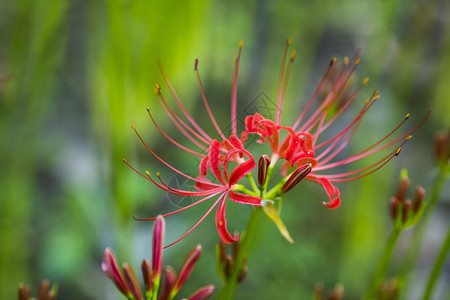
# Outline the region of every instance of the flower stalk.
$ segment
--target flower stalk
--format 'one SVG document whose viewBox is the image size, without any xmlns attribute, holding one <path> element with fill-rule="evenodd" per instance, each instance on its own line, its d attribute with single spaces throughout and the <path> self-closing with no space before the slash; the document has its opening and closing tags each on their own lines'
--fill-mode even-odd
<svg viewBox="0 0 450 300">
<path fill-rule="evenodd" d="M 392 231 L 385 246 L 385 248 L 379 264 L 369 288 L 366 298 L 367 300 L 376 299 L 376 291 L 383 281 L 388 270 L 388 269 L 392 254 L 399 236 L 403 228 L 395 226 Z"/>
<path fill-rule="evenodd" d="M 247 259 L 257 232 L 257 229 L 261 214 L 263 208 L 259 207 L 254 207 L 251 214 L 245 230 L 241 238 L 239 250 L 235 259 L 233 268 L 230 276 L 226 277 L 223 287 L 219 295 L 218 300 L 229 300 L 233 299 L 236 287 L 239 282 L 239 278 L 245 262 Z"/>
<path fill-rule="evenodd" d="M 447 231 L 447 235 L 445 240 L 440 250 L 433 267 L 431 271 L 428 279 L 426 288 L 422 299 L 425 300 L 431 299 L 435 285 L 443 268 L 448 254 L 450 250 L 450 225 Z"/>
</svg>

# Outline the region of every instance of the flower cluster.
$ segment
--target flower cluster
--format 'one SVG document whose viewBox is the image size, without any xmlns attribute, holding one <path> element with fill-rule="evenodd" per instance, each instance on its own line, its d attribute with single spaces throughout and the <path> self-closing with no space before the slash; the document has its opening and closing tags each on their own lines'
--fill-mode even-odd
<svg viewBox="0 0 450 300">
<path fill-rule="evenodd" d="M 163 268 L 162 262 L 163 246 L 165 231 L 165 220 L 159 215 L 154 223 L 153 232 L 153 244 L 152 263 L 147 259 L 142 260 L 141 269 L 144 281 L 145 289 L 144 293 L 142 292 L 135 274 L 131 266 L 127 263 L 123 263 L 123 273 L 120 269 L 119 264 L 115 255 L 111 249 L 107 248 L 104 253 L 102 265 L 102 270 L 113 282 L 121 293 L 130 300 L 156 300 L 157 298 L 161 300 L 172 300 L 184 284 L 192 271 L 201 254 L 201 246 L 197 245 L 189 254 L 177 277 L 174 270 L 170 267 Z M 202 287 L 187 299 L 192 300 L 200 300 L 207 299 L 214 291 L 214 285 Z M 161 273 L 165 272 L 165 279 L 161 290 L 160 288 Z"/>
<path fill-rule="evenodd" d="M 43 280 L 39 286 L 38 294 L 37 298 L 32 297 L 32 291 L 31 287 L 22 283 L 19 285 L 18 292 L 18 300 L 52 300 L 56 299 L 58 289 L 56 285 L 51 285 L 49 281 L 47 280 Z"/>
<path fill-rule="evenodd" d="M 150 153 L 170 169 L 193 183 L 197 191 L 182 190 L 168 185 L 156 173 L 157 179 L 148 172 L 142 173 L 133 168 L 124 158 L 125 163 L 137 173 L 164 191 L 176 195 L 195 197 L 201 198 L 189 205 L 165 215 L 174 214 L 210 199 L 214 202 L 196 224 L 179 239 L 166 247 L 173 245 L 192 231 L 217 206 L 216 225 L 219 235 L 225 243 L 232 243 L 238 239 L 238 235 L 232 236 L 227 229 L 226 210 L 227 199 L 256 207 L 263 206 L 264 212 L 276 225 L 286 239 L 292 241 L 279 216 L 279 212 L 275 206 L 276 202 L 302 180 L 306 179 L 322 186 L 330 200 L 322 202 L 326 207 L 332 209 L 339 207 L 341 203 L 340 191 L 334 183 L 358 179 L 375 172 L 400 153 L 402 147 L 418 127 L 396 137 L 392 137 L 408 118 L 409 114 L 390 132 L 375 143 L 356 154 L 343 159 L 339 158 L 357 130 L 364 116 L 380 97 L 378 91 L 374 92 L 363 104 L 356 116 L 339 132 L 330 138 L 323 138 L 323 133 L 329 128 L 354 104 L 361 89 L 368 81 L 367 77 L 354 91 L 350 87 L 355 69 L 359 63 L 358 51 L 351 60 L 346 58 L 338 68 L 337 58 L 332 59 L 318 87 L 293 124 L 289 126 L 281 123 L 282 116 L 289 76 L 296 55 L 294 51 L 288 60 L 288 47 L 291 42 L 288 38 L 284 51 L 279 78 L 275 119 L 271 120 L 258 113 L 245 117 L 245 129 L 239 134 L 237 128 L 237 93 L 239 62 L 241 56 L 242 42 L 234 62 L 234 73 L 231 92 L 231 134 L 226 137 L 215 119 L 201 83 L 197 59 L 194 68 L 205 109 L 216 131 L 217 138 L 213 138 L 202 129 L 190 114 L 173 88 L 161 65 L 160 69 L 166 84 L 179 109 L 178 113 L 168 104 L 159 84 L 155 84 L 155 93 L 167 116 L 177 128 L 198 150 L 194 150 L 177 141 L 162 130 L 151 113 L 151 109 L 147 107 L 148 114 L 158 131 L 177 147 L 199 158 L 199 175 L 195 177 L 189 176 L 168 163 L 158 156 L 142 138 L 134 126 L 132 128 Z M 271 152 L 261 157 L 257 165 L 253 156 L 246 147 L 250 135 L 257 136 L 257 143 L 270 145 Z M 335 170 L 341 167 L 363 159 L 380 152 L 384 153 L 376 162 L 359 169 L 340 173 Z M 278 161 L 281 163 L 281 181 L 269 189 L 269 180 Z M 254 169 L 258 170 L 257 184 L 251 174 Z M 244 176 L 251 190 L 242 183 Z M 318 94 L 324 94 L 323 99 L 318 100 Z M 136 220 L 150 220 L 154 218 Z"/>
<path fill-rule="evenodd" d="M 409 190 L 411 183 L 406 170 L 402 170 L 401 177 L 398 185 L 397 192 L 395 196 L 391 197 L 390 202 L 390 206 L 391 216 L 394 222 L 396 227 L 405 228 L 413 225 L 417 223 L 423 213 L 425 206 L 426 206 L 424 202 L 426 192 L 422 186 L 418 185 L 416 188 L 414 197 L 412 201 L 406 196 Z"/>
</svg>

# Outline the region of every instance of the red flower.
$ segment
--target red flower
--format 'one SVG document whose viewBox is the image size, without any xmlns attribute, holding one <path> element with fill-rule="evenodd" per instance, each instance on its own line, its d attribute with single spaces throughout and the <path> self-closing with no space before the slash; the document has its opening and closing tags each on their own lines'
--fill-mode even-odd
<svg viewBox="0 0 450 300">
<path fill-rule="evenodd" d="M 368 82 L 367 77 L 355 91 L 344 99 L 340 98 L 343 91 L 348 89 L 348 83 L 359 61 L 357 52 L 349 63 L 345 58 L 345 66 L 340 72 L 332 88 L 321 103 L 315 109 L 311 109 L 317 95 L 335 67 L 336 57 L 331 61 L 329 67 L 319 85 L 294 124 L 290 127 L 281 125 L 281 120 L 286 88 L 291 67 L 295 56 L 295 51 L 289 61 L 286 72 L 284 73 L 287 50 L 290 40 L 288 40 L 283 58 L 280 78 L 275 121 L 265 119 L 259 112 L 245 118 L 245 129 L 242 133 L 241 140 L 245 142 L 249 134 L 256 134 L 259 138 L 257 142 L 270 144 L 272 151 L 271 163 L 276 163 L 280 158 L 285 160 L 282 169 L 282 175 L 289 179 L 288 172 L 291 168 L 298 169 L 312 166 L 305 178 L 323 186 L 329 198 L 329 202 L 323 202 L 327 208 L 338 208 L 341 202 L 339 189 L 332 184 L 336 182 L 340 182 L 358 179 L 374 172 L 382 167 L 394 157 L 398 155 L 402 147 L 409 138 L 411 133 L 421 126 L 425 121 L 415 128 L 389 141 L 388 140 L 403 124 L 409 117 L 408 113 L 401 123 L 379 141 L 360 152 L 347 158 L 339 160 L 334 160 L 345 148 L 353 136 L 365 114 L 372 106 L 380 96 L 377 91 L 366 101 L 358 114 L 343 130 L 334 136 L 324 141 L 320 140 L 321 134 L 329 128 L 355 100 L 361 88 Z M 344 173 L 324 174 L 320 171 L 330 170 L 362 159 L 387 149 L 387 153 L 375 163 L 360 169 Z M 333 116 L 331 109 L 339 99 L 338 109 Z M 286 131 L 287 136 L 280 141 L 281 131 Z"/>
<path fill-rule="evenodd" d="M 340 191 L 333 183 L 361 178 L 376 171 L 398 154 L 411 133 L 418 127 L 389 141 L 388 140 L 408 118 L 409 113 L 401 123 L 388 134 L 377 142 L 359 153 L 342 160 L 334 160 L 345 148 L 353 136 L 365 114 L 380 96 L 377 91 L 366 101 L 358 114 L 341 132 L 326 140 L 321 140 L 321 134 L 331 126 L 355 100 L 361 88 L 368 82 L 367 78 L 354 92 L 350 94 L 348 83 L 356 67 L 359 63 L 358 52 L 350 62 L 345 60 L 344 68 L 340 70 L 334 84 L 320 104 L 313 110 L 313 103 L 325 82 L 329 83 L 329 74 L 336 73 L 334 58 L 315 92 L 292 126 L 281 125 L 283 107 L 289 75 L 295 56 L 294 51 L 286 67 L 287 50 L 291 40 L 287 40 L 280 73 L 275 120 L 268 120 L 258 113 L 245 117 L 245 129 L 238 139 L 237 124 L 237 80 L 242 42 L 239 46 L 239 53 L 236 57 L 231 96 L 231 134 L 228 138 L 221 130 L 212 113 L 205 95 L 200 78 L 197 59 L 194 67 L 205 108 L 219 138 L 214 140 L 199 126 L 185 108 L 160 66 L 162 74 L 170 92 L 183 116 L 179 116 L 167 103 L 158 84 L 155 85 L 155 92 L 168 117 L 182 134 L 199 149 L 195 151 L 179 143 L 165 133 L 158 125 L 147 107 L 149 116 L 156 127 L 168 140 L 181 149 L 200 158 L 198 177 L 194 178 L 182 172 L 160 158 L 143 140 L 136 129 L 132 126 L 141 141 L 156 158 L 176 173 L 193 182 L 198 191 L 190 191 L 173 188 L 164 183 L 157 172 L 158 181 L 151 177 L 149 172 L 139 173 L 124 160 L 132 169 L 161 189 L 175 195 L 201 197 L 198 201 L 163 216 L 179 212 L 210 199 L 214 199 L 213 204 L 193 227 L 179 239 L 167 247 L 186 237 L 217 205 L 216 226 L 220 236 L 225 243 L 231 243 L 239 238 L 231 235 L 227 230 L 226 207 L 227 197 L 235 202 L 257 206 L 264 204 L 264 210 L 268 217 L 273 220 L 285 237 L 291 241 L 274 205 L 274 200 L 291 189 L 305 178 L 323 186 L 329 198 L 329 202 L 323 202 L 327 208 L 337 208 L 340 204 Z M 250 133 L 258 135 L 258 143 L 269 143 L 272 153 L 270 158 L 266 155 L 258 162 L 258 187 L 251 174 L 256 165 L 254 158 L 244 147 Z M 388 152 L 375 163 L 360 169 L 343 173 L 325 174 L 321 171 L 331 170 L 367 157 L 384 150 Z M 284 180 L 267 192 L 268 180 L 276 163 L 281 159 L 285 159 L 281 169 Z M 254 191 L 250 191 L 238 182 L 245 176 L 249 179 Z M 236 165 L 230 173 L 231 164 Z M 136 220 L 153 220 L 153 218 Z"/>
<path fill-rule="evenodd" d="M 155 157 L 172 170 L 191 181 L 198 190 L 197 192 L 182 190 L 170 187 L 156 174 L 160 182 L 156 182 L 147 171 L 146 176 L 139 172 L 129 165 L 124 158 L 124 162 L 139 174 L 163 190 L 175 195 L 198 197 L 204 197 L 194 203 L 163 216 L 168 216 L 184 210 L 212 198 L 216 197 L 213 204 L 193 227 L 180 238 L 166 247 L 173 245 L 185 237 L 202 222 L 211 211 L 217 206 L 216 219 L 216 226 L 219 234 L 224 242 L 231 243 L 239 239 L 237 235 L 233 236 L 227 231 L 226 208 L 226 201 L 228 197 L 235 202 L 257 206 L 261 206 L 261 197 L 240 193 L 236 190 L 244 190 L 243 186 L 238 185 L 239 180 L 251 172 L 256 165 L 254 158 L 244 147 L 241 141 L 237 137 L 236 110 L 237 73 L 242 43 L 239 48 L 239 53 L 235 60 L 235 73 L 232 92 L 232 128 L 233 134 L 227 139 L 220 129 L 210 109 L 202 87 L 197 66 L 199 61 L 195 61 L 195 70 L 198 80 L 205 107 L 212 122 L 222 140 L 213 139 L 204 131 L 199 126 L 186 110 L 168 80 L 161 66 L 161 71 L 172 95 L 189 124 L 183 121 L 170 107 L 161 93 L 159 84 L 155 84 L 155 92 L 169 118 L 185 137 L 199 147 L 205 154 L 190 149 L 177 142 L 170 137 L 158 126 L 148 107 L 147 110 L 155 126 L 168 140 L 181 149 L 201 158 L 199 166 L 199 176 L 194 178 L 180 171 L 163 160 L 150 149 L 133 126 L 132 127 L 142 142 Z M 210 173 L 218 183 L 212 182 L 206 177 Z M 231 172 L 229 172 L 231 162 L 237 164 Z M 154 218 L 136 220 L 154 220 Z"/>
</svg>

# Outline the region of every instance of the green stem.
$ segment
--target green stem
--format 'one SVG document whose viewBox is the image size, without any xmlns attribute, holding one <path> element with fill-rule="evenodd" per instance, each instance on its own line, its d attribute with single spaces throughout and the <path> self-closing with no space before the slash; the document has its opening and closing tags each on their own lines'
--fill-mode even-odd
<svg viewBox="0 0 450 300">
<path fill-rule="evenodd" d="M 411 272 L 416 264 L 421 248 L 428 222 L 433 214 L 443 187 L 444 188 L 447 178 L 448 174 L 448 170 L 444 168 L 440 168 L 438 174 L 434 179 L 430 188 L 430 192 L 427 200 L 427 206 L 424 213 L 423 218 L 417 225 L 414 231 L 411 244 L 409 248 L 410 250 L 403 264 L 403 269 L 399 278 L 401 283 L 406 283 L 408 280 Z M 403 286 L 402 290 L 406 290 L 406 286 Z"/>
<path fill-rule="evenodd" d="M 258 194 L 259 193 L 259 189 L 256 183 L 255 182 L 251 172 L 246 175 L 254 191 L 254 192 Z"/>
<path fill-rule="evenodd" d="M 254 207 L 248 222 L 246 229 L 242 235 L 240 244 L 239 251 L 236 258 L 234 267 L 231 276 L 227 278 L 221 291 L 218 298 L 220 300 L 228 300 L 232 299 L 237 285 L 239 276 L 245 261 L 247 259 L 249 252 L 257 231 L 257 227 L 261 215 L 262 207 Z"/>
<path fill-rule="evenodd" d="M 392 254 L 396 243 L 399 236 L 401 232 L 401 228 L 394 228 L 390 235 L 385 247 L 384 252 L 381 259 L 378 267 L 368 291 L 366 298 L 368 300 L 375 298 L 376 289 L 380 286 L 387 272 Z"/>
<path fill-rule="evenodd" d="M 450 249 L 450 225 L 447 232 L 447 236 L 437 257 L 429 278 L 428 280 L 426 289 L 424 295 L 422 299 L 426 300 L 430 299 L 431 296 L 433 292 L 434 287 L 441 272 L 443 267 L 446 260 L 446 257 Z"/>
</svg>

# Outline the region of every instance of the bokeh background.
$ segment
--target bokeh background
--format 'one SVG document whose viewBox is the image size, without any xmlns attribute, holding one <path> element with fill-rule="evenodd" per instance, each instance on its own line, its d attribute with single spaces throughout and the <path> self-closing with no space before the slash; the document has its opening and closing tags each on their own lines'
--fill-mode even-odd
<svg viewBox="0 0 450 300">
<path fill-rule="evenodd" d="M 285 198 L 282 216 L 295 241 L 291 246 L 280 236 L 273 224 L 264 218 L 253 254 L 249 261 L 250 270 L 247 280 L 238 288 L 237 299 L 283 299 L 308 299 L 319 280 L 329 290 L 339 283 L 345 286 L 346 299 L 358 299 L 367 289 L 392 226 L 388 211 L 389 198 L 395 191 L 401 168 L 407 168 L 413 184 L 428 187 L 437 171 L 433 155 L 433 136 L 438 130 L 450 128 L 450 3 L 444 0 L 322 1 L 280 1 L 258 0 L 245 1 L 41 0 L 2 1 L 0 5 L 0 153 L 0 299 L 14 299 L 19 282 L 27 282 L 36 288 L 41 279 L 47 278 L 59 284 L 59 299 L 120 299 L 118 292 L 101 271 L 100 264 L 105 247 L 112 247 L 121 261 L 127 261 L 137 268 L 142 258 L 151 256 L 151 222 L 134 222 L 131 216 L 148 217 L 169 212 L 191 200 L 171 198 L 135 174 L 121 162 L 123 156 L 140 170 L 160 171 L 164 179 L 175 184 L 184 184 L 147 152 L 130 128 L 133 123 L 154 150 L 175 166 L 192 174 L 197 173 L 196 160 L 169 144 L 154 128 L 144 107 L 150 106 L 165 131 L 178 138 L 177 130 L 164 116 L 152 88 L 157 81 L 166 89 L 157 65 L 161 61 L 176 90 L 190 111 L 208 129 L 212 129 L 203 110 L 193 67 L 194 59 L 198 58 L 206 94 L 221 126 L 229 126 L 229 106 L 234 58 L 240 40 L 244 41 L 239 78 L 238 99 L 240 107 L 251 105 L 262 96 L 275 100 L 282 51 L 287 37 L 293 38 L 291 49 L 298 51 L 287 95 L 284 122 L 293 121 L 317 85 L 332 57 L 352 56 L 361 46 L 361 63 L 355 78 L 371 77 L 354 110 L 377 88 L 383 97 L 366 116 L 347 153 L 355 153 L 384 135 L 410 112 L 412 116 L 401 132 L 413 127 L 432 109 L 431 116 L 397 158 L 379 172 L 360 180 L 340 184 L 343 202 L 340 209 L 328 210 L 320 203 L 327 198 L 321 187 L 309 182 L 303 182 Z M 211 283 L 222 286 L 215 272 L 215 245 L 218 239 L 212 215 L 184 240 L 165 251 L 165 264 L 179 269 L 187 253 L 198 243 L 203 244 L 203 256 L 179 296 L 186 296 L 201 286 Z M 417 298 L 447 230 L 450 208 L 449 187 L 447 186 L 431 219 L 422 251 L 405 299 Z M 167 241 L 173 241 L 193 225 L 206 209 L 207 204 L 167 218 Z M 229 231 L 242 230 L 250 213 L 249 207 L 230 204 L 228 214 Z M 409 230 L 401 237 L 388 276 L 393 277 L 400 272 L 402 259 L 409 246 Z M 449 270 L 448 264 L 438 287 L 436 299 L 448 294 Z M 344 127 L 351 113 L 341 121 Z"/>
</svg>

